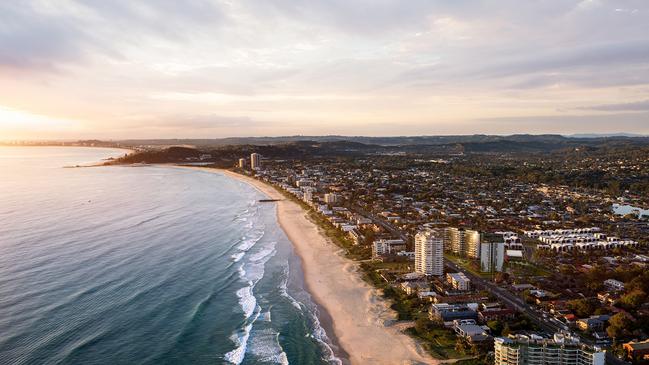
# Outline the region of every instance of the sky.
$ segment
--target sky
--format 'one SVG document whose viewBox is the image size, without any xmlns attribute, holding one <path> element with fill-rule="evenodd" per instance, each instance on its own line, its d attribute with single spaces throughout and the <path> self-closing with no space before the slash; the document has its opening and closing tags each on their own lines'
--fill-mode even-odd
<svg viewBox="0 0 649 365">
<path fill-rule="evenodd" d="M 216 138 L 234 136 L 321 135 L 414 135 L 548 133 L 649 133 L 649 1 L 641 0 L 258 0 L 133 1 L 129 0 L 25 0 L 0 2 L 0 139 L 37 139 Z"/>
</svg>

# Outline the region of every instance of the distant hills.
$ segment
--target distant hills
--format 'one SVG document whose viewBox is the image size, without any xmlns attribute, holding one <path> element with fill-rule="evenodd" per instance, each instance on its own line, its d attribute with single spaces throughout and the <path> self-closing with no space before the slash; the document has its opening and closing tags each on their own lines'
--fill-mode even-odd
<svg viewBox="0 0 649 365">
<path fill-rule="evenodd" d="M 649 137 L 649 135 L 636 134 L 630 133 L 614 133 L 610 134 L 576 134 L 568 135 L 565 137 L 578 138 L 600 138 L 621 137 L 628 137 L 632 138 L 639 137 Z"/>
<path fill-rule="evenodd" d="M 229 152 L 236 154 L 247 153 L 252 151 L 279 157 L 289 157 L 294 153 L 322 156 L 384 154 L 399 154 L 404 153 L 424 155 L 452 155 L 470 153 L 548 153 L 579 149 L 588 150 L 607 148 L 636 148 L 649 146 L 649 136 L 640 136 L 631 134 L 620 133 L 609 135 L 583 134 L 566 136 L 554 134 L 535 135 L 527 134 L 519 134 L 506 136 L 477 134 L 473 135 L 368 137 L 369 136 L 342 136 L 336 135 L 316 136 L 248 137 L 235 137 L 215 139 L 140 139 L 109 141 L 85 140 L 75 142 L 48 142 L 54 145 L 67 145 L 103 147 L 123 147 L 152 152 L 166 149 L 170 147 L 184 147 L 198 150 L 202 152 L 218 150 L 220 155 Z M 148 155 L 148 159 L 165 160 L 173 156 Z M 47 142 L 38 142 L 37 145 L 49 144 Z M 193 157 L 183 153 L 182 157 Z M 32 145 L 27 142 L 21 144 Z"/>
<path fill-rule="evenodd" d="M 322 143 L 327 142 L 351 142 L 371 145 L 390 146 L 435 145 L 466 144 L 474 145 L 487 143 L 514 146 L 519 149 L 522 144 L 536 144 L 542 149 L 564 146 L 577 145 L 581 143 L 589 144 L 616 141 L 620 141 L 645 143 L 649 142 L 649 137 L 626 134 L 605 135 L 585 134 L 566 136 L 551 134 L 542 135 L 520 134 L 506 136 L 478 134 L 474 135 L 418 136 L 371 137 L 363 136 L 340 136 L 336 135 L 320 136 L 300 136 L 302 135 L 275 137 L 233 137 L 217 139 L 148 139 L 115 141 L 127 145 L 140 145 L 159 146 L 180 145 L 202 147 L 210 147 L 232 145 L 272 145 L 306 141 Z"/>
<path fill-rule="evenodd" d="M 420 157 L 445 156 L 453 156 L 471 154 L 533 154 L 596 153 L 616 150 L 623 151 L 645 149 L 649 147 L 649 137 L 630 137 L 624 136 L 602 137 L 569 137 L 557 135 L 514 135 L 510 136 L 472 135 L 470 136 L 412 136 L 408 137 L 318 136 L 261 137 L 241 138 L 209 139 L 140 140 L 116 141 L 122 147 L 137 147 L 140 152 L 121 159 L 117 163 L 157 163 L 191 161 L 199 159 L 220 166 L 230 166 L 240 158 L 254 152 L 259 153 L 266 158 L 284 159 L 333 157 L 342 156 L 364 156 L 379 155 L 392 156 L 407 154 Z"/>
</svg>

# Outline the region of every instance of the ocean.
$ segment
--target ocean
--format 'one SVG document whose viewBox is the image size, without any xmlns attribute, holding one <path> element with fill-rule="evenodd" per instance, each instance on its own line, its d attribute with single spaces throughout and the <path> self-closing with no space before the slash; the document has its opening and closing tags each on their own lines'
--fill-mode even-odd
<svg viewBox="0 0 649 365">
<path fill-rule="evenodd" d="M 264 196 L 251 186 L 220 174 L 169 167 L 107 167 L 63 168 L 95 162 L 125 153 L 112 149 L 61 147 L 0 147 L 0 364 L 340 364 L 331 349 L 329 338 L 318 320 L 317 307 L 304 287 L 300 261 L 277 222 L 274 203 L 258 203 Z"/>
</svg>

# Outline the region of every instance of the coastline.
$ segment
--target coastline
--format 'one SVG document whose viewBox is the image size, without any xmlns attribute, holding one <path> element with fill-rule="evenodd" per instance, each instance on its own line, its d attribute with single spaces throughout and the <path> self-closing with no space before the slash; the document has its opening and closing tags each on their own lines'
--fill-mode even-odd
<svg viewBox="0 0 649 365">
<path fill-rule="evenodd" d="M 277 221 L 293 245 L 295 252 L 301 259 L 305 285 L 317 305 L 324 310 L 320 315 L 323 326 L 329 334 L 337 355 L 342 358 L 343 363 L 358 364 L 437 364 L 441 362 L 422 352 L 414 340 L 399 330 L 397 326 L 386 326 L 384 322 L 395 319 L 395 314 L 373 288 L 361 278 L 356 263 L 342 256 L 342 250 L 321 233 L 319 227 L 309 220 L 304 209 L 294 202 L 286 199 L 275 187 L 250 177 L 238 174 L 227 170 L 201 167 L 178 167 L 222 174 L 253 186 L 271 199 L 277 199 Z"/>
</svg>

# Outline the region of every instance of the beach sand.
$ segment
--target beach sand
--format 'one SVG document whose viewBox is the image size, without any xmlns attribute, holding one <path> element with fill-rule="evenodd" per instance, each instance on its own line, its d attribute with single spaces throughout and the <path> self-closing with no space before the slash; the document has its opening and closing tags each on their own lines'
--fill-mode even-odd
<svg viewBox="0 0 649 365">
<path fill-rule="evenodd" d="M 228 171 L 205 168 L 196 168 L 205 171 L 218 172 L 250 184 L 272 199 L 283 199 L 277 203 L 277 216 L 279 223 L 294 246 L 296 252 L 301 259 L 307 288 L 317 303 L 325 310 L 332 321 L 336 344 L 342 347 L 341 355 L 350 357 L 346 363 L 357 364 L 437 364 L 441 362 L 433 359 L 422 351 L 413 339 L 399 331 L 397 327 L 386 326 L 383 322 L 395 319 L 395 314 L 372 287 L 361 279 L 356 263 L 342 256 L 342 250 L 321 233 L 317 225 L 309 220 L 304 209 L 294 202 L 287 199 L 272 186 L 255 179 Z"/>
</svg>

